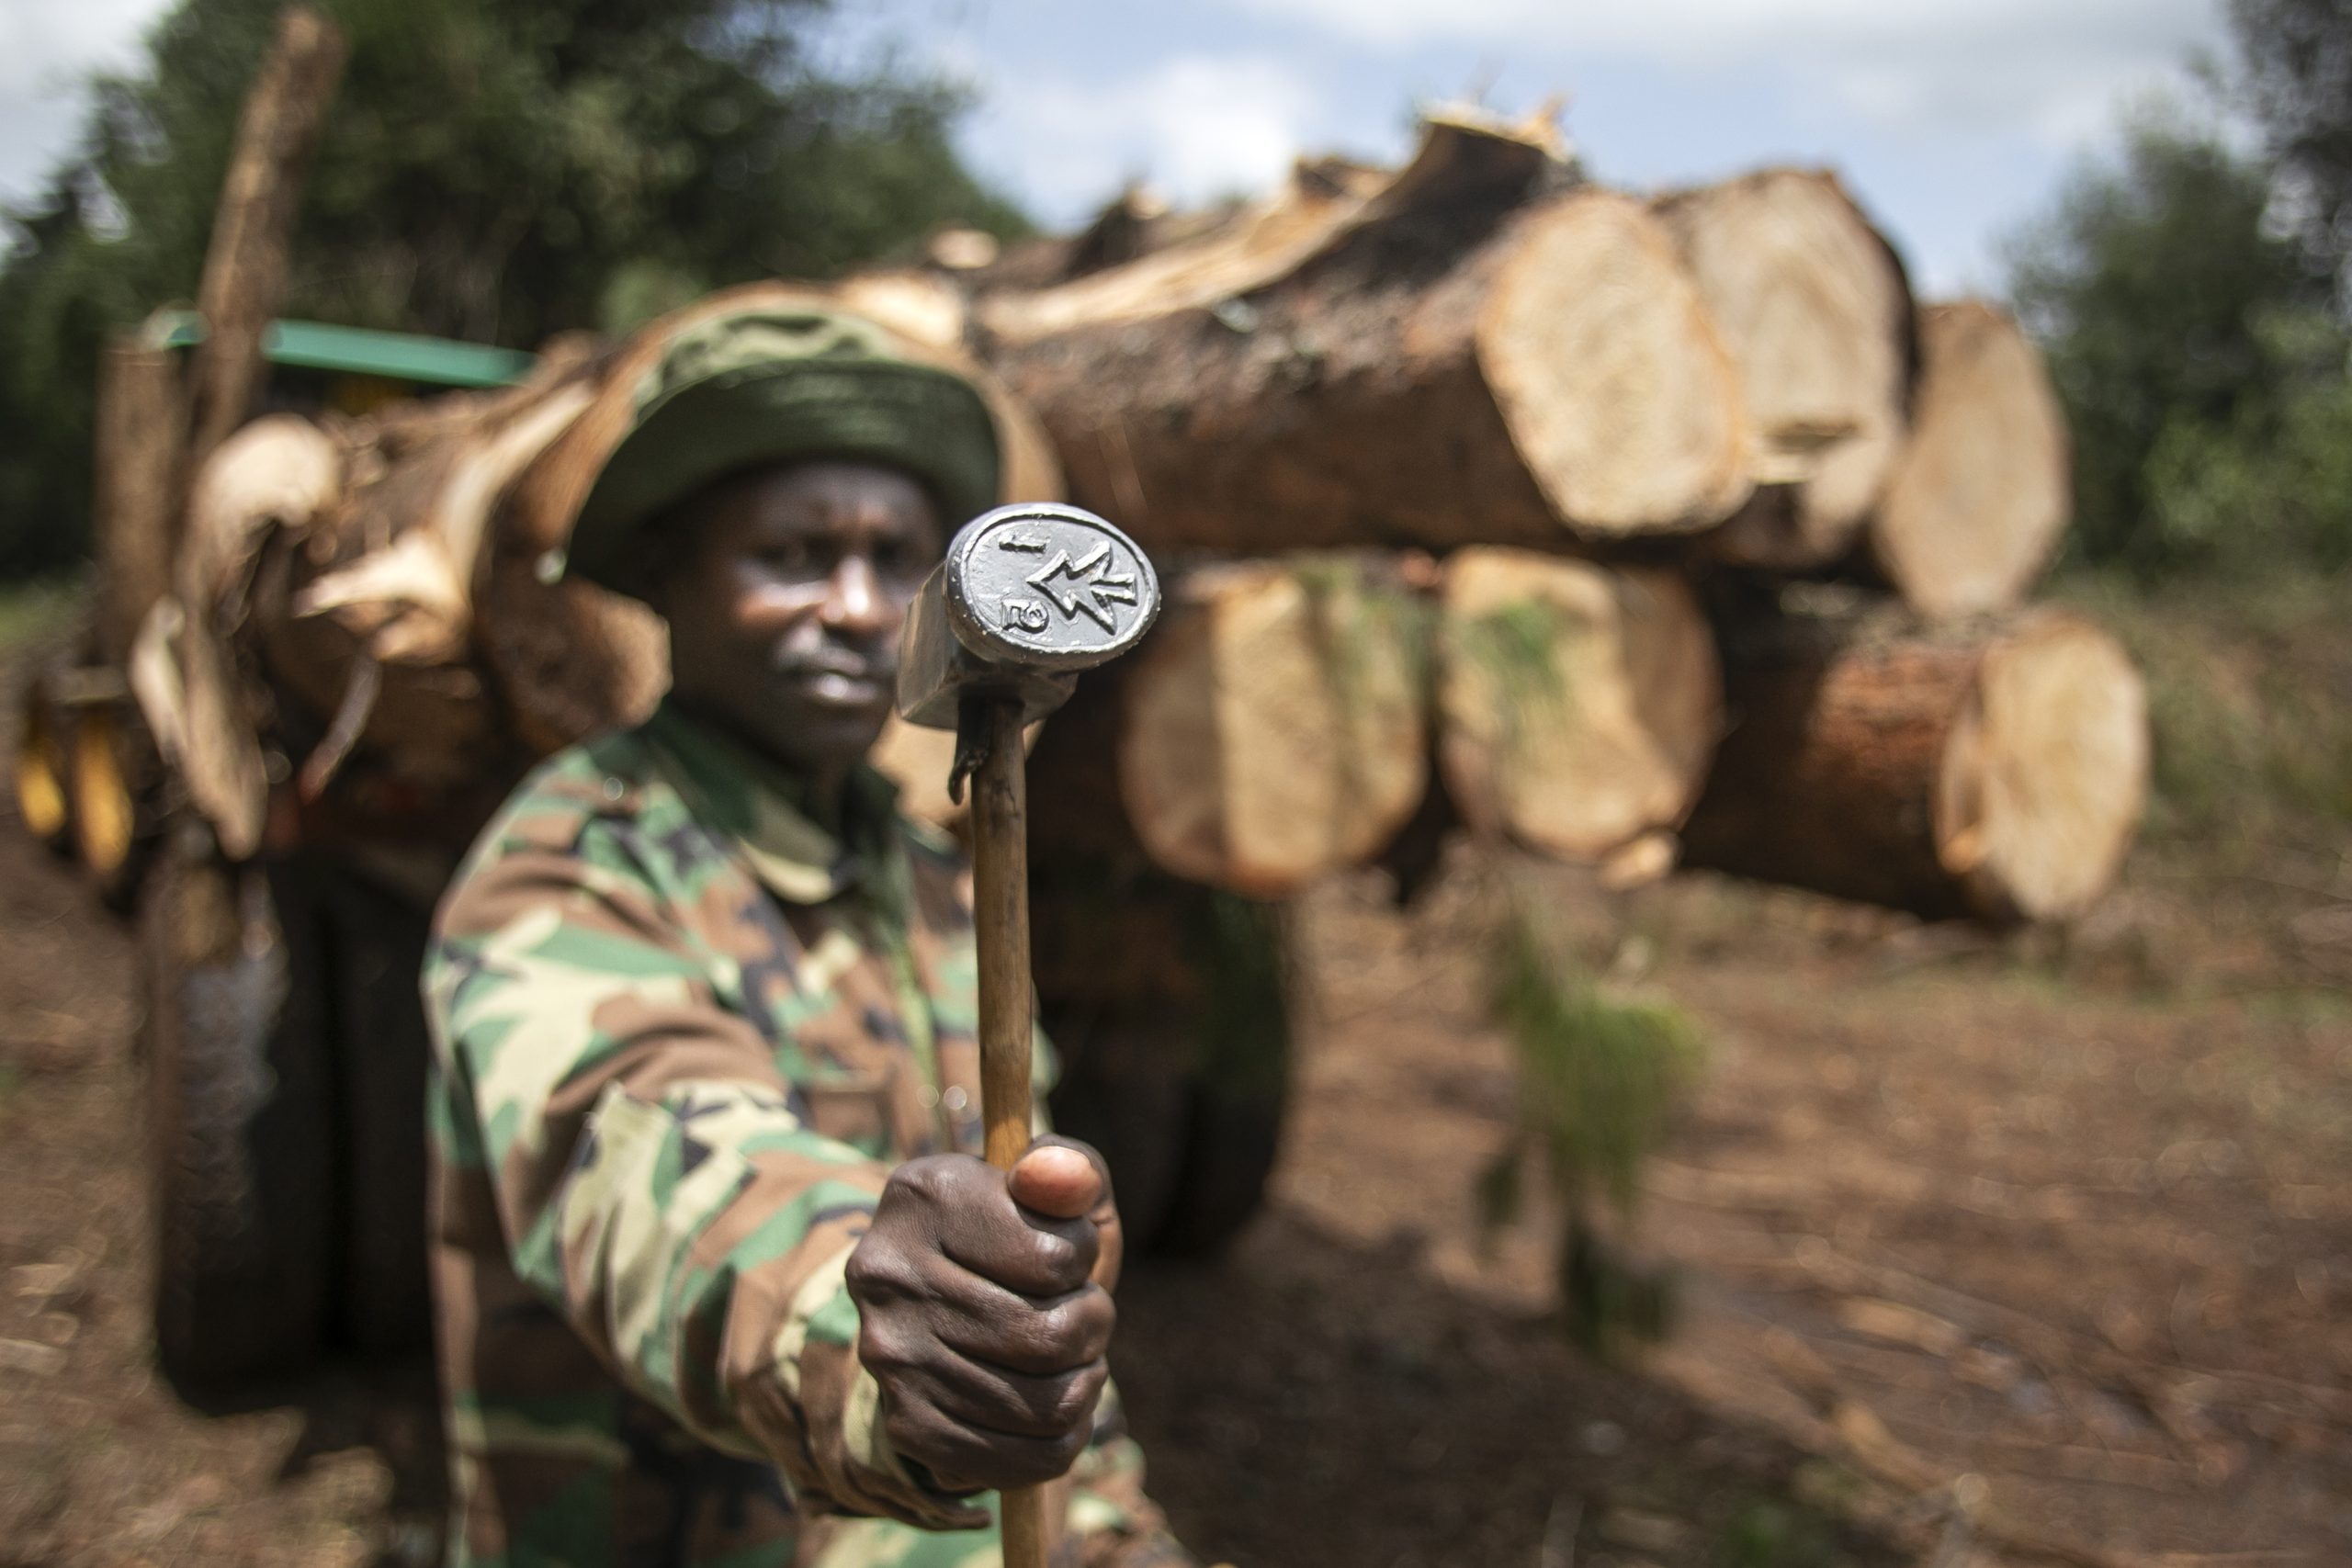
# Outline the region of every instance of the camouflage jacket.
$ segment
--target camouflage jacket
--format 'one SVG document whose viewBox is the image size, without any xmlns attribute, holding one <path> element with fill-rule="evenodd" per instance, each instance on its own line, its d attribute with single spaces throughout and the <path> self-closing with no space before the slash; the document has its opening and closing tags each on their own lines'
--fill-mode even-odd
<svg viewBox="0 0 2352 1568">
<path fill-rule="evenodd" d="M 455 1489 L 452 1560 L 461 1564 L 702 1565 L 996 1562 L 990 1536 L 942 1533 L 967 1507 L 894 1454 L 877 1419 L 878 1388 L 856 1359 L 858 1317 L 842 1270 L 894 1161 L 980 1145 L 974 953 L 967 883 L 954 846 L 899 817 L 889 784 L 868 771 L 853 779 L 838 838 L 795 808 L 795 783 L 696 722 L 665 708 L 644 726 L 561 752 L 529 779 L 484 833 L 443 902 L 424 979 L 437 1061 L 431 1105 L 433 1260 Z M 1139 1461 L 1106 1397 L 1102 1429 L 1079 1468 L 1066 1558 L 1089 1564 L 1183 1563 L 1139 1488 Z"/>
</svg>

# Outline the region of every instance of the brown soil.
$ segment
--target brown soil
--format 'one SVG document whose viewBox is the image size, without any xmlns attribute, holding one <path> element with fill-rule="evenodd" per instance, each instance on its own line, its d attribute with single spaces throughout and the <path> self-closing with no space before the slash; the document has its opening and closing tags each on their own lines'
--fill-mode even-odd
<svg viewBox="0 0 2352 1568">
<path fill-rule="evenodd" d="M 2163 1562 L 2177 1567 L 2352 1562 L 2352 999 L 2317 987 L 2152 991 L 2111 966 L 1696 880 L 1607 908 L 1566 876 L 1540 882 L 1617 974 L 1678 998 L 1712 1039 L 1705 1088 L 1651 1178 L 1641 1242 L 1680 1270 L 1682 1319 L 1663 1348 L 1612 1370 L 1568 1350 L 1546 1317 L 1547 1231 L 1535 1220 L 1481 1251 L 1469 1191 L 1512 1112 L 1510 1060 L 1478 1007 L 1476 900 L 1458 876 L 1411 920 L 1386 912 L 1370 882 L 1322 894 L 1303 913 L 1313 1026 L 1273 1206 L 1222 1264 L 1139 1267 L 1125 1292 L 1120 1375 L 1166 1506 L 1200 1550 L 1246 1565 L 1460 1565 Z M 433 1553 L 438 1471 L 418 1370 L 336 1374 L 221 1414 L 184 1406 L 151 1371 L 129 943 L 75 877 L 6 823 L 0 840 L 0 1565 L 423 1562 Z"/>
</svg>

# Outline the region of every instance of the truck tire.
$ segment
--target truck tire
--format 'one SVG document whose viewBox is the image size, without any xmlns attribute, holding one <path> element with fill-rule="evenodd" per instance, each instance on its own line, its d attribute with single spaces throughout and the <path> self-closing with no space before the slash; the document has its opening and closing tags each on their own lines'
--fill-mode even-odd
<svg viewBox="0 0 2352 1568">
<path fill-rule="evenodd" d="M 1065 1071 L 1050 1100 L 1055 1128 L 1094 1145 L 1109 1165 L 1126 1246 L 1136 1253 L 1149 1252 L 1178 1195 L 1193 1090 L 1193 1048 L 1190 1021 L 1163 1008 L 1095 1004 L 1047 1010 L 1044 1022 L 1065 1062 Z"/>
<path fill-rule="evenodd" d="M 1055 1126 L 1098 1147 L 1110 1166 L 1128 1247 L 1136 1254 L 1201 1259 L 1220 1251 L 1261 1207 L 1279 1149 L 1289 1089 L 1287 1056 L 1255 1066 L 1239 1079 L 1217 1071 L 1195 1046 L 1197 1021 L 1170 1018 L 1163 1012 L 1048 1020 L 1049 1032 L 1069 1055 L 1069 1066 L 1052 1100 Z"/>
<path fill-rule="evenodd" d="M 1208 1079 L 1193 1084 L 1174 1194 L 1153 1237 L 1149 1250 L 1160 1256 L 1187 1258 L 1209 1258 L 1223 1250 L 1261 1208 L 1279 1152 L 1289 1088 L 1286 1066 L 1279 1085 L 1243 1092 Z"/>
<path fill-rule="evenodd" d="M 1155 882 L 1156 896 L 1179 903 L 1193 980 L 1189 994 L 1068 1000 L 1047 1007 L 1046 1025 L 1069 1064 L 1052 1102 L 1057 1126 L 1098 1146 L 1111 1168 L 1129 1247 L 1137 1254 L 1198 1258 L 1219 1252 L 1261 1207 L 1280 1146 L 1292 1076 L 1287 942 L 1279 910 L 1206 889 Z"/>
<path fill-rule="evenodd" d="M 1211 893 L 1193 931 L 1196 959 L 1208 980 L 1198 1028 L 1199 1044 L 1182 1134 L 1182 1154 L 1175 1196 L 1155 1238 L 1155 1250 L 1169 1257 L 1204 1258 L 1221 1250 L 1261 1207 L 1277 1156 L 1292 1082 L 1294 1030 L 1290 936 L 1281 907 Z"/>
<path fill-rule="evenodd" d="M 336 1150 L 340 1176 L 335 1258 L 338 1339 L 363 1360 L 390 1360 L 430 1346 L 431 1310 L 426 1265 L 424 1103 L 430 1046 L 419 986 L 431 912 L 342 865 L 322 877 L 331 956 Z"/>
<path fill-rule="evenodd" d="M 318 909 L 291 868 L 225 864 L 200 828 L 187 827 L 168 841 L 142 891 L 138 918 L 138 951 L 147 1010 L 141 1035 L 146 1079 L 150 1190 L 156 1259 L 153 1320 L 161 1369 L 181 1393 L 198 1402 L 294 1375 L 315 1361 L 328 1327 L 334 1168 L 329 1081 L 323 1050 L 327 1015 Z"/>
</svg>

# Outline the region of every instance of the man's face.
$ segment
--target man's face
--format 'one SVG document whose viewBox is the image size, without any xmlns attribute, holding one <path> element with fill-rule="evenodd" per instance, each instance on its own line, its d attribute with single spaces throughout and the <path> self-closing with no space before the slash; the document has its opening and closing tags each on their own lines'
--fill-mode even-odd
<svg viewBox="0 0 2352 1568">
<path fill-rule="evenodd" d="M 820 777 L 845 772 L 874 744 L 892 708 L 900 630 L 912 600 L 945 548 L 944 526 L 923 489 L 902 472 L 850 461 L 772 466 L 733 477 L 691 502 L 676 536 L 684 554 L 669 565 L 654 598 L 670 626 L 673 694 L 781 762 Z"/>
</svg>

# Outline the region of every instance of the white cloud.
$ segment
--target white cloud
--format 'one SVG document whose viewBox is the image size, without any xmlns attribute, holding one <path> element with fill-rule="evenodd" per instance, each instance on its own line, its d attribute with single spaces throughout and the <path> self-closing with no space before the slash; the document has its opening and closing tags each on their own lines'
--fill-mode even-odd
<svg viewBox="0 0 2352 1568">
<path fill-rule="evenodd" d="M 1328 116 L 1322 96 L 1296 68 L 1264 54 L 1175 55 L 1129 76 L 1101 79 L 1024 74 L 1017 81 L 981 79 L 989 112 L 971 129 L 972 150 L 982 164 L 1023 192 L 1048 222 L 1069 222 L 1105 199 L 1129 180 L 1140 179 L 1180 205 L 1199 204 L 1231 192 L 1261 189 L 1280 180 L 1301 148 L 1328 141 Z"/>
<path fill-rule="evenodd" d="M 77 134 L 84 111 L 83 79 L 93 69 L 123 67 L 132 62 L 141 33 L 164 8 L 169 0 L 6 0 L 0 4 L 0 198 L 21 199 L 33 194 L 47 172 Z"/>
<path fill-rule="evenodd" d="M 2187 52 L 2218 37 L 2218 0 L 1220 0 L 1227 8 L 1304 25 L 1363 47 L 1392 52 L 1444 44 L 1660 65 L 1679 70 L 1776 81 L 1800 98 L 1814 94 L 1884 129 L 1913 132 L 2002 130 L 2067 146 L 2105 122 L 2117 97 L 2175 75 Z"/>
</svg>

